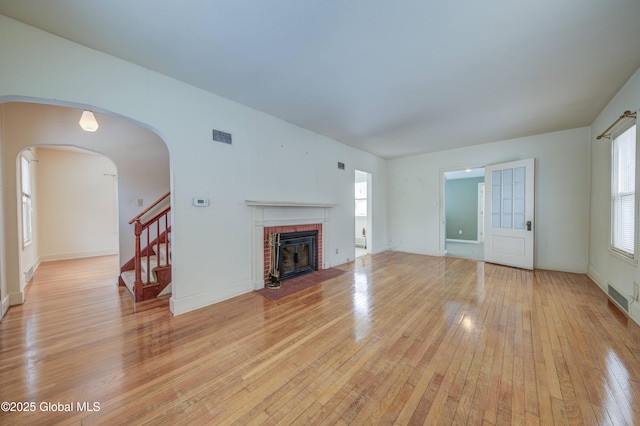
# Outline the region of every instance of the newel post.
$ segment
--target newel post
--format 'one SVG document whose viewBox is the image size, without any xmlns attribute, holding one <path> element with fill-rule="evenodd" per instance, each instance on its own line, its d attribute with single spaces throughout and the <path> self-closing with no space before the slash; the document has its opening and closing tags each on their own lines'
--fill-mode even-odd
<svg viewBox="0 0 640 426">
<path fill-rule="evenodd" d="M 136 302 L 143 300 L 143 291 L 141 277 L 141 249 L 140 238 L 143 228 L 141 223 L 139 219 L 134 222 L 135 244 L 135 277 L 134 288 L 135 298 Z"/>
</svg>

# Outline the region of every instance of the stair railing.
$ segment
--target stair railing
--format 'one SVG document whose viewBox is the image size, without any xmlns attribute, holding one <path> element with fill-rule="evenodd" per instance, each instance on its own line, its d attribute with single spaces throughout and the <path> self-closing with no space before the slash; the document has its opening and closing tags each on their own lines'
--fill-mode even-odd
<svg viewBox="0 0 640 426">
<path fill-rule="evenodd" d="M 143 285 L 151 282 L 151 272 L 152 267 L 150 257 L 152 250 L 156 252 L 155 268 L 171 266 L 171 262 L 170 247 L 169 249 L 171 227 L 170 226 L 170 216 L 171 206 L 166 207 L 150 219 L 143 222 L 144 216 L 161 203 L 165 199 L 170 196 L 170 192 L 168 192 L 128 222 L 134 225 L 135 241 L 135 251 L 134 262 L 135 274 L 134 291 L 136 301 L 143 300 Z M 146 274 L 144 282 L 142 275 L 142 255 L 146 256 Z M 161 244 L 164 244 L 165 254 L 164 262 L 161 263 Z M 151 241 L 151 231 L 155 231 L 155 239 Z M 146 244 L 144 249 L 142 249 L 142 240 L 146 240 Z"/>
</svg>

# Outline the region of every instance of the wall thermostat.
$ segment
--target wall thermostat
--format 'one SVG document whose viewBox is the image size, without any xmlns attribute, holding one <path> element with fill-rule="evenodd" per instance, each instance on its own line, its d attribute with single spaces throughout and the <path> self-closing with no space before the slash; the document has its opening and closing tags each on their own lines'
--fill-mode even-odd
<svg viewBox="0 0 640 426">
<path fill-rule="evenodd" d="M 205 207 L 209 206 L 209 199 L 207 198 L 192 198 L 193 206 L 200 207 Z"/>
</svg>

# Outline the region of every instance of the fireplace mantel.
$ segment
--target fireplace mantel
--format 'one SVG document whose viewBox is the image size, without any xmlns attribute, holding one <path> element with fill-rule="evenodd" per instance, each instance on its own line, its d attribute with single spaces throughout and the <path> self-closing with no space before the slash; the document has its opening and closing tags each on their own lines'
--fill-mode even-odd
<svg viewBox="0 0 640 426">
<path fill-rule="evenodd" d="M 264 231 L 266 227 L 280 227 L 317 224 L 321 226 L 322 243 L 321 252 L 322 262 L 318 265 L 320 269 L 326 269 L 328 258 L 327 247 L 331 247 L 330 242 L 330 211 L 334 207 L 338 204 L 303 202 L 268 201 L 245 200 L 246 206 L 253 209 L 252 218 L 252 281 L 256 290 L 264 287 L 265 249 L 265 238 Z"/>
</svg>

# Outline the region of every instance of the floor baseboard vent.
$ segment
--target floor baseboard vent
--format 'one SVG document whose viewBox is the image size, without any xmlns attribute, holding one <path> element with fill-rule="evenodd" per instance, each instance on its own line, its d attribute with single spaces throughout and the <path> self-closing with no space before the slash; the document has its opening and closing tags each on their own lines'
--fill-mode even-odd
<svg viewBox="0 0 640 426">
<path fill-rule="evenodd" d="M 628 301 L 625 297 L 609 284 L 608 285 L 608 295 L 623 309 L 628 313 L 629 311 Z"/>
<path fill-rule="evenodd" d="M 32 265 L 26 273 L 25 271 L 25 282 L 29 282 L 33 276 L 34 271 L 34 267 Z"/>
</svg>

